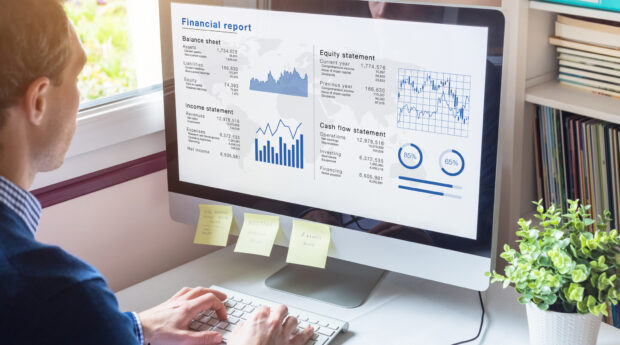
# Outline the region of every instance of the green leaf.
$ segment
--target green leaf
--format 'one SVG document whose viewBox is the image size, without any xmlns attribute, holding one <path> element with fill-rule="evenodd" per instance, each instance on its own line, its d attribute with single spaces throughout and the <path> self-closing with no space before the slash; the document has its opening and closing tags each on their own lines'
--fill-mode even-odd
<svg viewBox="0 0 620 345">
<path fill-rule="evenodd" d="M 583 298 L 584 288 L 580 286 L 581 285 L 575 283 L 571 283 L 568 289 L 567 295 L 567 299 L 575 302 L 579 302 L 583 300 Z M 591 297 L 593 296 L 588 296 Z"/>
<path fill-rule="evenodd" d="M 585 281 L 588 277 L 588 270 L 585 264 L 580 264 L 575 266 L 575 267 L 571 273 L 571 277 L 573 282 L 578 283 Z"/>
</svg>

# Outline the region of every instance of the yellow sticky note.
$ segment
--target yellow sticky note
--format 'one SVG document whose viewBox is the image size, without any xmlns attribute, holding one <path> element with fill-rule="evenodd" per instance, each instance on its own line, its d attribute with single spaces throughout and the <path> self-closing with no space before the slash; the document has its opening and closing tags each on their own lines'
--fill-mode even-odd
<svg viewBox="0 0 620 345">
<path fill-rule="evenodd" d="M 244 218 L 244 222 L 234 251 L 239 252 L 265 256 L 270 256 L 276 236 L 280 228 L 279 217 L 275 216 L 251 214 L 252 213 L 245 213 Z"/>
<path fill-rule="evenodd" d="M 200 214 L 195 236 L 193 243 L 220 246 L 226 246 L 231 227 L 235 226 L 232 210 L 232 206 L 216 205 L 208 205 L 200 204 Z"/>
<path fill-rule="evenodd" d="M 328 225 L 303 221 L 293 220 L 293 225 L 286 262 L 296 264 L 311 266 L 319 268 L 325 268 L 326 261 L 330 242 L 330 228 Z"/>
</svg>

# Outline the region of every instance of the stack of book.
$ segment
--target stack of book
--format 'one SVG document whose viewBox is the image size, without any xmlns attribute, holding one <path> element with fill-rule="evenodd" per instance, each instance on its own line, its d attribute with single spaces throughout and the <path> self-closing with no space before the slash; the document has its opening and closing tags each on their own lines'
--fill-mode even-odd
<svg viewBox="0 0 620 345">
<path fill-rule="evenodd" d="M 620 98 L 620 28 L 619 23 L 592 19 L 588 20 L 559 15 L 555 24 L 555 36 L 550 37 L 550 44 L 557 46 L 557 54 L 559 65 L 559 82 L 598 94 Z"/>
<path fill-rule="evenodd" d="M 609 210 L 613 219 L 611 228 L 618 228 L 620 224 L 620 126 L 543 106 L 538 106 L 535 130 L 535 148 L 538 197 L 544 200 L 547 207 L 552 203 L 566 212 L 568 208 L 566 199 L 579 200 L 585 204 L 592 205 L 591 215 L 603 214 L 603 210 Z M 620 328 L 620 308 L 610 305 L 606 322 Z"/>
</svg>

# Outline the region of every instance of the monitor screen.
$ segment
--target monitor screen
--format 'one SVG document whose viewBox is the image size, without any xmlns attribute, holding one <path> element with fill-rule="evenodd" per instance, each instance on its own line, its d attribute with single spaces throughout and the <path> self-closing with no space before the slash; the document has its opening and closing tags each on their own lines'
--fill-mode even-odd
<svg viewBox="0 0 620 345">
<path fill-rule="evenodd" d="M 166 98 L 166 106 L 170 191 L 365 232 L 489 257 L 490 253 L 495 189 L 500 80 L 503 39 L 503 17 L 498 11 L 359 1 L 274 0 L 269 10 L 177 3 L 171 3 L 171 43 L 174 79 L 166 87 L 174 89 L 174 99 Z"/>
</svg>

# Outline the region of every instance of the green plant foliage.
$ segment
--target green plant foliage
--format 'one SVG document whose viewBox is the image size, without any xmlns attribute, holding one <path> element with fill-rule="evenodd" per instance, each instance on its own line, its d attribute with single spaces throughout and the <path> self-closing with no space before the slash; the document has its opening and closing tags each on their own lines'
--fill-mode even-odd
<svg viewBox="0 0 620 345">
<path fill-rule="evenodd" d="M 495 272 L 486 274 L 494 282 L 503 282 L 504 288 L 513 283 L 516 291 L 521 295 L 519 302 L 524 304 L 531 302 L 543 310 L 551 309 L 558 311 L 599 314 L 607 315 L 607 303 L 617 304 L 620 288 L 617 276 L 620 265 L 620 237 L 617 230 L 607 231 L 611 213 L 607 211 L 595 221 L 589 214 L 590 206 L 579 205 L 579 201 L 568 200 L 568 213 L 564 214 L 553 205 L 546 210 L 542 205 L 542 201 L 534 202 L 537 207 L 536 217 L 539 221 L 539 226 L 533 226 L 531 220 L 520 219 L 518 223 L 520 228 L 516 233 L 518 237 L 518 251 L 505 245 L 500 257 L 508 262 L 504 275 Z M 597 229 L 594 233 L 588 231 L 593 226 Z"/>
<path fill-rule="evenodd" d="M 74 25 L 88 56 L 87 63 L 79 78 L 79 86 L 82 102 L 110 96 L 129 91 L 137 87 L 134 63 L 130 42 L 126 8 L 124 0 L 115 0 L 99 3 L 95 0 L 82 0 L 80 1 L 70 1 L 65 4 L 65 9 L 70 19 Z"/>
</svg>

